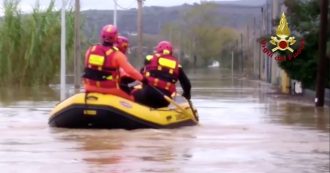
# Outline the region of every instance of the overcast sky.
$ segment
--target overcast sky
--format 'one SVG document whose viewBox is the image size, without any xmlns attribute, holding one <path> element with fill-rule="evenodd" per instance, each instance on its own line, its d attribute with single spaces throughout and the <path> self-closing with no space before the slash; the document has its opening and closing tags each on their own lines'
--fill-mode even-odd
<svg viewBox="0 0 330 173">
<path fill-rule="evenodd" d="M 114 5 L 114 4 L 113 0 L 80 0 L 81 4 L 81 8 L 82 10 L 91 9 L 113 9 Z M 198 3 L 202 0 L 146 0 L 144 3 L 145 6 L 171 6 L 180 5 L 186 3 L 191 4 L 196 3 L 196 1 Z M 118 5 L 118 9 L 123 9 L 136 8 L 137 4 L 136 0 L 117 0 Z M 28 12 L 35 6 L 36 0 L 20 0 L 20 7 L 23 11 L 27 11 Z M 39 0 L 41 7 L 47 7 L 50 1 L 51 0 Z M 56 4 L 56 6 L 60 8 L 62 3 L 62 0 L 55 0 Z M 3 11 L 3 1 L 5 0 L 0 0 L 0 11 Z M 67 2 L 72 5 L 72 3 L 73 5 L 75 0 L 68 0 Z M 219 1 L 236 1 L 234 0 L 216 0 Z"/>
<path fill-rule="evenodd" d="M 227 2 L 234 3 L 244 5 L 255 5 L 260 6 L 260 5 L 265 3 L 266 0 L 145 0 L 144 5 L 145 6 L 172 6 L 181 5 L 185 3 L 190 4 L 196 3 L 200 3 L 202 1 L 212 1 Z M 114 8 L 114 1 L 112 0 L 80 0 L 81 4 L 81 8 L 82 10 L 93 9 L 101 9 L 110 10 Z M 123 9 L 123 10 L 137 7 L 137 0 L 117 0 L 118 7 L 116 8 L 119 10 Z M 24 12 L 28 13 L 32 11 L 32 7 L 34 7 L 37 1 L 38 0 L 20 0 L 20 9 Z M 40 4 L 41 7 L 44 8 L 48 6 L 50 1 L 51 0 L 39 0 Z M 5 0 L 0 0 L 0 16 L 4 15 L 3 14 L 3 1 Z M 55 0 L 56 6 L 58 9 L 61 8 L 62 2 L 62 0 Z M 67 2 L 68 6 L 73 6 L 75 0 L 64 0 Z"/>
</svg>

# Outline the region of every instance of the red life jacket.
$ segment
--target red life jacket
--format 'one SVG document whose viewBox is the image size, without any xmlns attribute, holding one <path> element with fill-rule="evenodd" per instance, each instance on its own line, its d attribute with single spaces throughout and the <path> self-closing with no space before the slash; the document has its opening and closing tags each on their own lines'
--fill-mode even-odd
<svg viewBox="0 0 330 173">
<path fill-rule="evenodd" d="M 120 75 L 119 71 L 119 67 L 113 67 L 111 62 L 114 56 L 114 53 L 119 50 L 115 47 L 107 47 L 100 45 L 94 45 L 87 50 L 85 57 L 85 69 L 84 74 L 83 76 L 85 85 L 94 86 L 98 87 L 99 88 L 119 88 L 119 79 Z M 99 91 L 95 91 L 93 92 L 97 92 Z"/>
<path fill-rule="evenodd" d="M 159 54 L 155 54 L 150 61 L 145 67 L 144 76 L 147 77 L 149 84 L 159 88 L 164 89 L 168 91 L 172 94 L 172 93 L 176 92 L 176 87 L 175 85 L 178 79 L 179 73 L 179 64 L 178 60 L 174 57 L 170 55 Z"/>
</svg>

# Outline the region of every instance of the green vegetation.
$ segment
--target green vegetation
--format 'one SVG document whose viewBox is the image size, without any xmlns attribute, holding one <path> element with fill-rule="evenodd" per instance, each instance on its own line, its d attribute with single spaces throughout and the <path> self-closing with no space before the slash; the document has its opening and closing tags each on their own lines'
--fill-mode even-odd
<svg viewBox="0 0 330 173">
<path fill-rule="evenodd" d="M 202 66 L 206 66 L 212 60 L 219 60 L 224 54 L 229 45 L 233 45 L 236 40 L 237 35 L 234 29 L 226 28 L 222 27 L 217 24 L 216 19 L 218 18 L 217 13 L 218 8 L 215 4 L 211 3 L 204 3 L 200 5 L 195 5 L 194 7 L 183 12 L 182 18 L 179 22 L 175 22 L 169 23 L 163 28 L 162 34 L 167 38 L 174 43 L 176 47 L 180 49 L 180 54 L 186 56 L 190 57 L 194 62 L 194 66 L 198 65 Z M 194 61 L 194 56 L 196 58 Z"/>
<path fill-rule="evenodd" d="M 285 70 L 292 79 L 300 80 L 306 88 L 315 88 L 316 74 L 317 60 L 319 56 L 318 50 L 319 32 L 319 16 L 320 12 L 319 5 L 319 1 L 317 0 L 302 1 L 298 0 L 286 0 L 285 4 L 288 8 L 287 14 L 288 22 L 290 26 L 292 33 L 298 36 L 297 41 L 299 45 L 299 40 L 304 39 L 305 41 L 305 45 L 301 55 L 297 58 L 292 61 L 285 61 L 279 62 L 280 67 Z M 330 82 L 329 73 L 328 71 L 327 82 L 327 87 L 330 88 Z M 330 30 L 328 29 L 327 39 L 330 46 Z M 328 57 L 329 55 L 329 46 L 328 47 Z M 329 66 L 329 57 L 328 59 L 328 68 Z M 296 46 L 294 50 L 297 50 Z M 330 23 L 328 27 L 329 29 Z"/>
<path fill-rule="evenodd" d="M 0 44 L 0 85 L 3 86 L 13 85 L 20 86 L 26 86 L 47 85 L 52 82 L 55 76 L 59 73 L 60 49 L 60 31 L 61 27 L 60 12 L 54 10 L 54 0 L 52 0 L 46 10 L 41 10 L 37 2 L 32 14 L 23 15 L 18 7 L 19 1 L 8 0 L 4 0 L 4 15 L 0 23 L 0 33 L 1 37 Z M 67 57 L 69 60 L 72 56 L 73 37 L 73 15 L 70 11 L 67 15 Z"/>
</svg>

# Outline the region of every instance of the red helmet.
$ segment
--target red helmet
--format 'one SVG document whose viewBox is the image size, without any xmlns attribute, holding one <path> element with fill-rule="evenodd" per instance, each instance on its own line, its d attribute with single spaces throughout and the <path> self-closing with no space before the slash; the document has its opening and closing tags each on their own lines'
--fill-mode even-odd
<svg viewBox="0 0 330 173">
<path fill-rule="evenodd" d="M 105 25 L 102 29 L 100 34 L 101 40 L 102 42 L 115 43 L 117 41 L 118 33 L 117 27 L 113 25 Z"/>
<path fill-rule="evenodd" d="M 172 48 L 173 50 L 172 44 L 168 41 L 162 41 L 158 43 L 155 49 L 157 53 L 170 54 L 172 54 Z"/>
<path fill-rule="evenodd" d="M 125 54 L 126 54 L 126 53 L 128 46 L 128 38 L 127 38 L 123 36 L 118 36 L 117 42 L 117 46 L 120 51 Z"/>
</svg>

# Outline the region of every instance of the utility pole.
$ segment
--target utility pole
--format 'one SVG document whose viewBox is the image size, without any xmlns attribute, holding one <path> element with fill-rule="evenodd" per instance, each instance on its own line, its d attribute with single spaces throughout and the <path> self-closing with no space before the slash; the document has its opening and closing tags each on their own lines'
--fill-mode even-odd
<svg viewBox="0 0 330 173">
<path fill-rule="evenodd" d="M 66 96 L 65 97 L 66 83 L 66 66 L 65 59 L 66 61 L 65 55 L 66 57 L 66 48 L 65 50 L 66 43 L 65 39 L 66 32 L 65 27 L 66 29 L 65 22 L 65 0 L 62 0 L 61 18 L 61 54 L 60 71 L 60 100 L 64 100 Z"/>
<path fill-rule="evenodd" d="M 240 52 L 241 56 L 240 55 L 239 66 L 240 66 L 239 70 L 242 74 L 244 68 L 243 67 L 243 34 L 241 31 L 240 36 L 240 42 L 241 48 Z"/>
<path fill-rule="evenodd" d="M 268 0 L 266 0 L 266 9 L 265 14 L 266 12 L 265 17 L 266 17 L 265 19 L 266 27 L 265 34 L 266 36 L 269 32 L 269 5 Z M 270 58 L 268 57 L 266 57 L 266 81 L 270 83 L 271 82 L 270 65 Z"/>
<path fill-rule="evenodd" d="M 113 0 L 114 4 L 113 18 L 114 26 L 117 26 L 117 0 Z"/>
<path fill-rule="evenodd" d="M 256 38 L 257 40 L 256 33 L 256 18 L 254 15 L 253 24 L 253 38 L 252 36 L 253 40 L 252 38 L 253 54 L 253 77 L 256 78 L 257 74 L 256 65 L 257 67 L 256 62 L 256 57 L 257 59 L 256 51 L 256 49 L 257 51 L 256 46 L 260 46 L 258 45 L 256 45 Z"/>
<path fill-rule="evenodd" d="M 250 40 L 250 29 L 249 24 L 248 22 L 247 27 L 245 42 L 245 48 L 246 58 L 248 59 L 244 59 L 244 58 L 242 59 L 246 61 L 244 62 L 243 60 L 243 66 L 244 68 L 244 65 L 247 70 L 248 72 L 250 69 L 250 67 L 246 65 L 249 65 L 250 61 L 251 53 L 250 49 L 251 51 Z M 244 71 L 243 72 L 244 74 Z"/>
<path fill-rule="evenodd" d="M 258 51 L 257 49 L 258 53 L 258 79 L 260 80 L 262 79 L 261 74 L 261 69 L 262 65 L 261 67 L 262 59 L 262 49 L 260 45 L 258 47 Z M 259 27 L 259 38 L 263 37 L 262 36 L 262 28 Z M 258 43 L 260 44 L 260 40 Z M 261 19 L 262 21 L 262 18 Z"/>
<path fill-rule="evenodd" d="M 232 81 L 234 78 L 234 52 L 232 49 L 231 56 L 231 69 Z"/>
<path fill-rule="evenodd" d="M 271 4 L 271 12 L 272 10 L 271 16 L 270 29 L 270 33 L 275 33 L 275 27 L 274 22 L 277 17 L 280 13 L 280 2 L 277 0 L 273 0 Z M 280 81 L 276 80 L 280 77 L 279 69 L 280 71 L 277 61 L 273 58 L 271 58 L 271 72 L 272 76 L 271 79 L 271 83 L 276 84 Z"/>
<path fill-rule="evenodd" d="M 75 0 L 75 10 L 74 27 L 74 31 L 75 29 L 74 36 L 74 46 L 75 44 L 74 51 L 74 87 L 75 89 L 79 89 L 80 88 L 81 78 L 81 55 L 80 36 L 80 0 Z"/>
<path fill-rule="evenodd" d="M 137 49 L 138 57 L 139 62 L 142 62 L 143 58 L 142 57 L 142 50 L 143 34 L 143 13 L 142 9 L 143 5 L 143 0 L 137 0 L 138 6 L 137 23 L 138 40 L 138 45 Z"/>
<path fill-rule="evenodd" d="M 315 102 L 315 106 L 319 107 L 323 107 L 324 105 L 325 85 L 325 76 L 326 62 L 325 64 L 326 58 L 326 50 L 327 26 L 328 18 L 327 20 L 329 0 L 321 0 L 320 3 L 321 14 L 320 15 L 320 25 L 319 44 L 319 56 L 317 69 L 316 94 Z"/>
<path fill-rule="evenodd" d="M 260 49 L 260 64 L 259 64 L 261 69 L 260 70 L 260 79 L 264 80 L 263 77 L 264 71 L 265 73 L 264 68 L 264 62 L 265 64 L 264 60 L 265 62 L 264 57 L 262 51 L 262 49 Z M 261 7 L 261 29 L 260 36 L 263 37 L 264 35 L 265 28 L 264 15 L 264 7 Z M 260 48 L 262 47 L 260 46 L 259 46 Z"/>
</svg>

